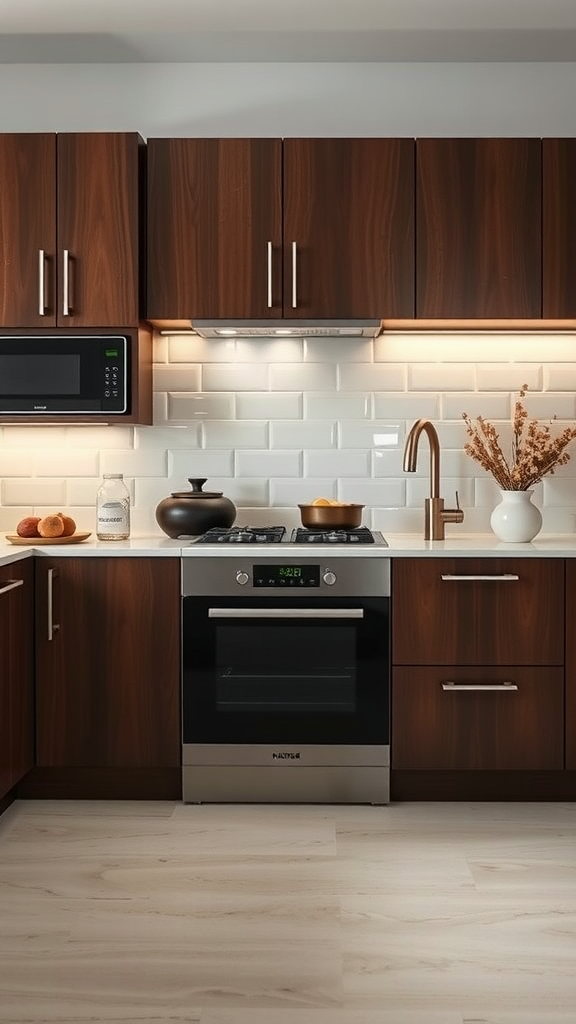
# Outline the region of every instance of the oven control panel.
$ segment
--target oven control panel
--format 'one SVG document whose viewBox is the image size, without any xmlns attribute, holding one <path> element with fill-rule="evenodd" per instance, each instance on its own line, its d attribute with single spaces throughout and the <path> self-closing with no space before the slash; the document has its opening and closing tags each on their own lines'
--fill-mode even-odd
<svg viewBox="0 0 576 1024">
<path fill-rule="evenodd" d="M 253 588 L 282 589 L 316 588 L 320 587 L 320 565 L 306 564 L 288 563 L 290 564 L 265 564 L 253 566 Z"/>
</svg>

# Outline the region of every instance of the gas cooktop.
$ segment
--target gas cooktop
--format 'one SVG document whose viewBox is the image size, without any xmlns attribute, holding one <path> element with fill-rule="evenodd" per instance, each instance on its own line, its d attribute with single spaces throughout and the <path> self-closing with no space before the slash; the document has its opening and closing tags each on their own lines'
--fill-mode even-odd
<svg viewBox="0 0 576 1024">
<path fill-rule="evenodd" d="M 303 545 L 307 544 L 326 545 L 358 545 L 375 544 L 379 546 L 388 546 L 384 537 L 377 531 L 371 531 L 365 527 L 350 529 L 340 529 L 296 528 L 289 534 L 284 526 L 258 527 L 239 526 L 227 529 L 219 528 L 212 528 L 195 540 L 193 544 L 284 544 Z"/>
</svg>

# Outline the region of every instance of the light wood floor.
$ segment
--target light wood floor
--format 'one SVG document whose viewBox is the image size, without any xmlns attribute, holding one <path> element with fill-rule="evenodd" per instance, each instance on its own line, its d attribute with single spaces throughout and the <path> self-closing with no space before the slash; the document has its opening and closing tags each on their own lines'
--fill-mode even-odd
<svg viewBox="0 0 576 1024">
<path fill-rule="evenodd" d="M 402 804 L 385 807 L 184 805 L 172 803 L 20 801 L 0 819 L 0 1021 L 15 1024 L 107 1022 L 145 1024 L 497 1024 L 573 1024 L 576 1020 L 576 804 Z"/>
</svg>

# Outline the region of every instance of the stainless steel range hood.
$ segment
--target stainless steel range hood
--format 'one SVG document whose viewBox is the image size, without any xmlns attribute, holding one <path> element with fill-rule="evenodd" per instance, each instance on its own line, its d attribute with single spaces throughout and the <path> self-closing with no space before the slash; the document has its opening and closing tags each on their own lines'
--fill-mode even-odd
<svg viewBox="0 0 576 1024">
<path fill-rule="evenodd" d="M 269 337 L 353 337 L 374 338 L 382 332 L 382 321 L 378 319 L 367 319 L 350 321 L 333 319 L 327 320 L 305 320 L 272 319 L 268 320 L 194 320 L 191 325 L 198 335 L 204 338 L 250 337 L 264 336 Z"/>
</svg>

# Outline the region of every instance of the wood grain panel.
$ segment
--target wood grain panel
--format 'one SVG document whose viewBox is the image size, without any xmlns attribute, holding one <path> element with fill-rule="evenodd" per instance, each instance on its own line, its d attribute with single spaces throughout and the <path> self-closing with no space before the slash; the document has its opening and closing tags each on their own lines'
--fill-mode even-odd
<svg viewBox="0 0 576 1024">
<path fill-rule="evenodd" d="M 564 764 L 564 681 L 562 668 L 505 666 L 492 667 L 451 666 L 447 668 L 402 667 L 394 669 L 392 687 L 392 721 L 391 754 L 393 767 L 401 769 L 488 769 L 492 770 L 561 769 Z M 461 685 L 512 682 L 519 689 L 504 691 L 445 691 L 441 686 L 449 680 Z"/>
<path fill-rule="evenodd" d="M 58 221 L 58 322 L 65 326 L 132 326 L 138 324 L 139 314 L 140 245 L 139 226 L 142 164 L 140 152 L 143 142 L 136 133 L 59 134 L 57 143 L 58 163 L 57 211 Z M 70 251 L 70 283 L 71 315 L 65 318 L 62 313 L 63 286 L 62 263 L 64 248 Z"/>
<path fill-rule="evenodd" d="M 564 661 L 564 563 L 562 559 L 528 558 L 492 558 L 488 559 L 451 558 L 394 559 L 392 563 L 392 648 L 394 664 L 445 665 L 562 665 Z M 518 581 L 442 581 L 442 575 L 479 575 L 518 574 Z"/>
<path fill-rule="evenodd" d="M 477 318 L 540 317 L 542 312 L 541 281 L 541 140 L 512 139 L 417 139 L 416 205 L 417 209 L 416 280 L 417 317 Z"/>
<path fill-rule="evenodd" d="M 409 317 L 414 316 L 414 143 L 412 139 L 285 139 L 284 144 L 284 315 L 298 318 Z M 292 308 L 292 270 L 291 247 L 293 241 L 297 242 L 297 308 Z"/>
<path fill-rule="evenodd" d="M 159 558 L 96 558 L 89 557 L 37 558 L 37 598 L 37 765 L 51 767 L 167 767 L 180 765 L 179 665 L 180 653 L 179 560 Z M 55 569 L 53 617 L 59 628 L 50 641 L 47 634 L 47 569 Z"/>
<path fill-rule="evenodd" d="M 576 317 L 576 139 L 544 139 L 542 143 L 543 149 L 543 316 L 553 318 Z"/>
<path fill-rule="evenodd" d="M 281 140 L 271 139 L 149 139 L 148 144 L 148 317 L 154 319 L 280 317 L 282 310 L 282 193 Z M 268 307 L 267 248 L 269 241 L 273 246 L 272 277 L 272 307 Z"/>
<path fill-rule="evenodd" d="M 566 647 L 565 680 L 566 691 L 565 695 L 566 705 L 566 768 L 576 770 L 576 563 L 572 558 L 566 561 Z"/>
<path fill-rule="evenodd" d="M 34 762 L 34 696 L 33 623 L 34 607 L 33 564 L 31 559 L 0 567 L 0 590 L 14 582 L 22 581 L 22 585 L 0 593 L 0 796 L 6 794 L 30 769 Z"/>
<path fill-rule="evenodd" d="M 56 135 L 36 134 L 0 134 L 0 324 L 5 327 L 34 327 L 55 325 L 56 253 Z M 40 249 L 45 251 L 45 315 L 40 315 L 39 260 Z"/>
</svg>

